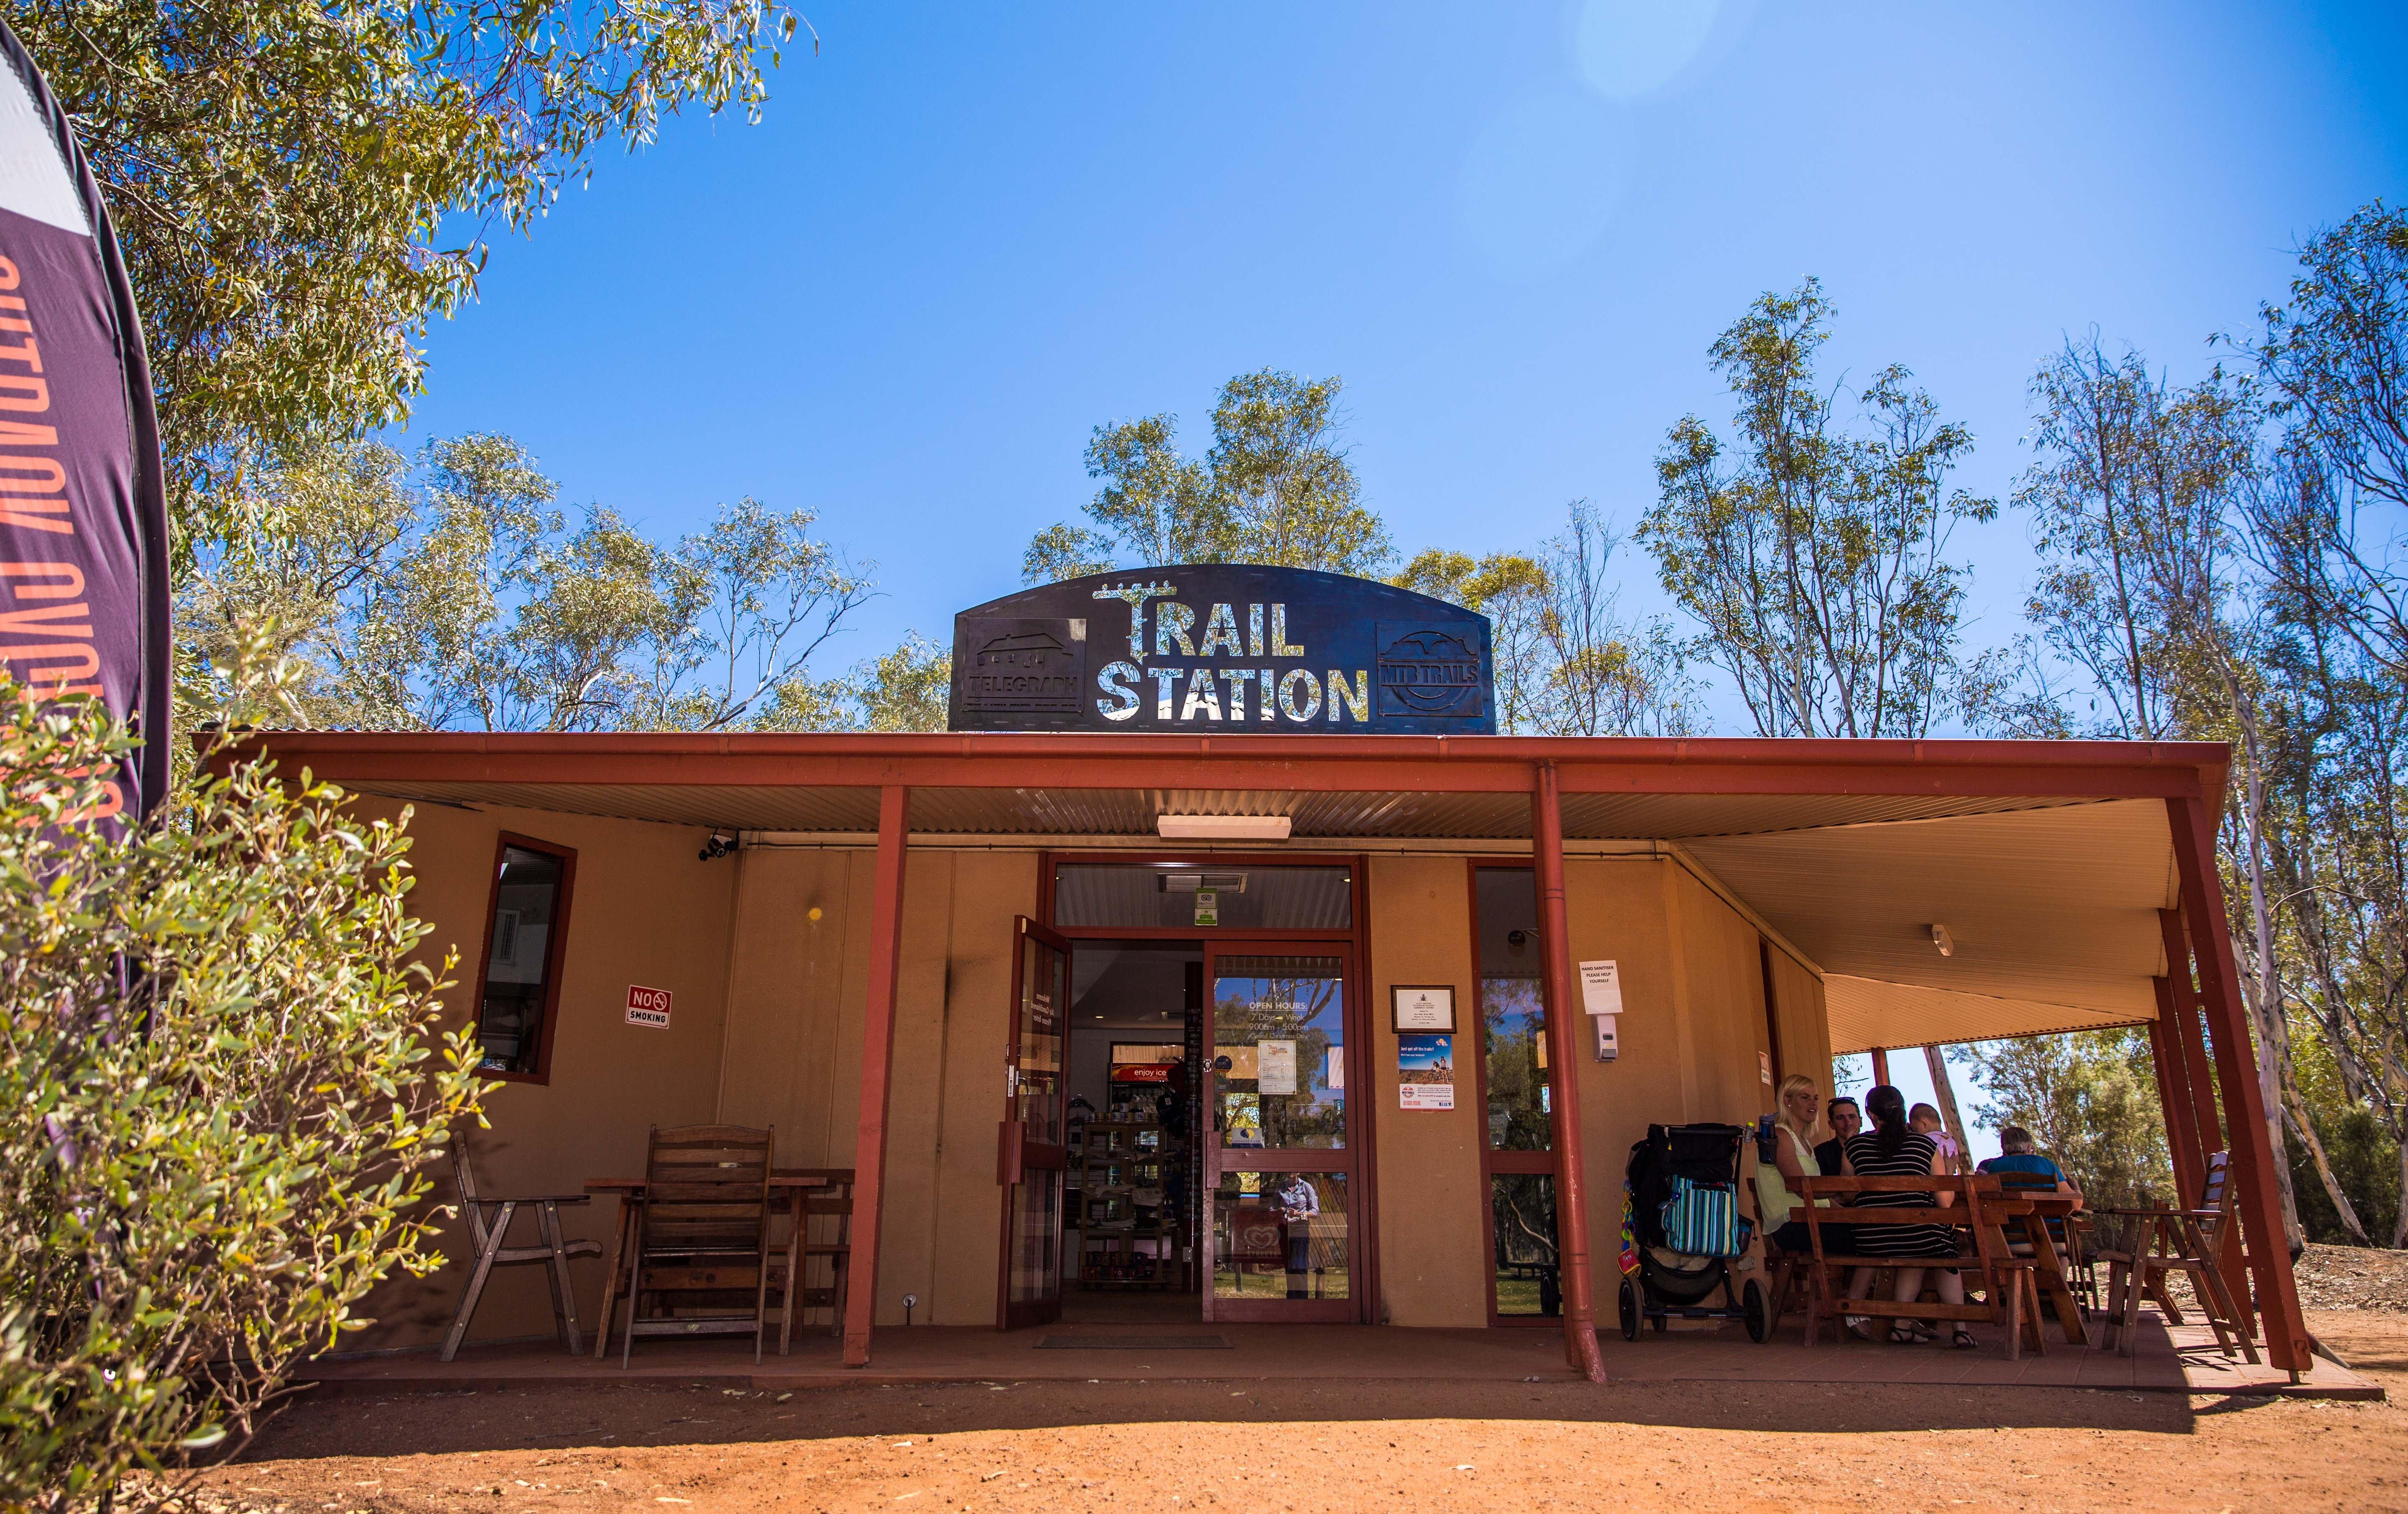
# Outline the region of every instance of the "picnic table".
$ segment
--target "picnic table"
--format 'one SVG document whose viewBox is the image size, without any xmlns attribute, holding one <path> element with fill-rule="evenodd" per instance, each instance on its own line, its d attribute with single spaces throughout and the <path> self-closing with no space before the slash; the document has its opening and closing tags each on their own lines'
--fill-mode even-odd
<svg viewBox="0 0 2408 1514">
<path fill-rule="evenodd" d="M 1811 1250 L 1805 1343 L 1814 1345 L 1823 1321 L 1853 1316 L 1897 1321 L 1975 1321 L 2005 1324 L 2007 1355 L 2014 1360 L 2027 1339 L 2035 1350 L 2042 1350 L 2038 1283 L 2045 1271 L 2062 1291 L 2058 1319 L 2071 1342 L 2080 1343 L 2081 1324 L 2040 1210 L 2032 1197 L 2006 1198 L 2000 1178 L 1991 1175 L 1932 1175 L 1894 1177 L 1809 1177 L 1791 1180 L 1802 1203 L 1796 1216 L 1808 1224 Z M 1845 1299 L 1839 1282 L 1846 1271 L 1856 1267 L 1953 1270 L 1979 1274 L 1985 1298 L 1957 1305 L 1877 1298 Z M 1833 1253 L 1826 1250 L 1825 1225 L 1917 1224 L 1968 1232 L 1971 1250 L 1954 1257 L 1917 1258 Z M 1860 1193 L 1921 1193 L 1951 1200 L 1930 1207 L 1855 1207 L 1852 1202 Z M 2016 1256 L 2005 1236 L 2004 1225 L 2015 1220 L 2041 1236 L 2030 1256 Z"/>
<path fill-rule="evenodd" d="M 633 1235 L 632 1218 L 644 1202 L 647 1185 L 644 1178 L 609 1178 L 586 1179 L 582 1186 L 587 1194 L 618 1196 L 620 1202 L 601 1302 L 595 1355 L 598 1361 L 605 1353 L 620 1282 L 629 1267 L 628 1247 Z M 851 1173 L 838 1169 L 772 1168 L 768 1184 L 772 1203 L 792 1214 L 795 1223 L 790 1243 L 790 1269 L 799 1269 L 805 1200 L 812 1192 L 851 1185 Z M 796 1270 L 790 1270 L 789 1289 L 798 1286 Z"/>
</svg>

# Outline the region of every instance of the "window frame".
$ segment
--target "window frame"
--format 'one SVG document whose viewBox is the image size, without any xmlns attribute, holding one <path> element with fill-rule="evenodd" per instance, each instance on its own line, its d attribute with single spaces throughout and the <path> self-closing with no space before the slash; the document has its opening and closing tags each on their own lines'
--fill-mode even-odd
<svg viewBox="0 0 2408 1514">
<path fill-rule="evenodd" d="M 548 1086 L 559 1020 L 558 1011 L 578 855 L 576 849 L 512 832 L 499 832 L 489 874 L 487 907 L 471 1009 L 474 1033 L 479 1043 L 479 1076 L 511 1082 Z M 482 1065 L 482 1021 L 496 919 L 500 909 L 499 892 L 509 850 L 514 849 L 549 855 L 560 863 L 561 872 L 553 907 L 554 922 L 547 936 L 538 1053 L 532 1072 L 495 1070 Z"/>
<path fill-rule="evenodd" d="M 1484 1278 L 1489 1325 L 1493 1328 L 1561 1327 L 1562 1315 L 1505 1315 L 1498 1311 L 1495 1260 L 1496 1247 L 1493 1181 L 1496 1177 L 1520 1174 L 1541 1175 L 1559 1180 L 1558 1154 L 1551 1148 L 1545 1151 L 1508 1150 L 1494 1147 L 1488 1126 L 1486 1020 L 1480 956 L 1479 873 L 1484 870 L 1516 870 L 1530 873 L 1537 893 L 1536 857 L 1475 855 L 1466 859 L 1465 885 L 1469 943 L 1471 1033 L 1479 1123 L 1476 1137 L 1481 1158 L 1481 1205 Z M 1539 979 L 1542 1007 L 1551 1020 L 1555 1012 L 1543 971 Z M 1550 1065 L 1547 1080 L 1551 1089 L 1556 1076 L 1556 1069 Z M 1542 932 L 1545 924 L 1542 898 L 1538 927 Z"/>
</svg>

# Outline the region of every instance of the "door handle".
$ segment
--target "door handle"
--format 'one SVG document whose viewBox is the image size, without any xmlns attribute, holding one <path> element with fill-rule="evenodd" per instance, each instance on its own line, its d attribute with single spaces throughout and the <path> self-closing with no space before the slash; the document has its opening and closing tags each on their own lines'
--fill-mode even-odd
<svg viewBox="0 0 2408 1514">
<path fill-rule="evenodd" d="M 1023 1180 L 1024 1169 L 1025 1121 L 1015 1119 L 1000 1121 L 998 1136 L 997 1178 L 998 1184 L 1006 1187 L 1014 1186 Z"/>
</svg>

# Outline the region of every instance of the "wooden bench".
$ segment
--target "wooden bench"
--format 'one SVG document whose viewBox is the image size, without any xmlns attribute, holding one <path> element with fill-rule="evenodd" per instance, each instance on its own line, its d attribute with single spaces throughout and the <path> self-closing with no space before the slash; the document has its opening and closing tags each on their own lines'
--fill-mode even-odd
<svg viewBox="0 0 2408 1514">
<path fill-rule="evenodd" d="M 2017 1360 L 2025 1343 L 2043 1351 L 2034 1261 L 2014 1256 L 2001 1228 L 2005 1221 L 2032 1215 L 2029 1203 L 2007 1199 L 1996 1176 L 1975 1175 L 1803 1178 L 1790 1180 L 1802 1204 L 1793 1216 L 1807 1224 L 1812 1248 L 1807 1275 L 1806 1343 L 1814 1346 L 1823 1323 L 1853 1316 L 1895 1321 L 1979 1321 L 2005 1325 L 2007 1357 Z M 1841 1271 L 1857 1266 L 1882 1269 L 1918 1268 L 1978 1274 L 1984 1298 L 1956 1306 L 1938 1301 L 1845 1298 Z M 1903 1258 L 1844 1253 L 1827 1248 L 1826 1226 L 1852 1227 L 1870 1223 L 1940 1225 L 1969 1234 L 1972 1250 L 1954 1257 Z M 1951 1201 L 1938 1207 L 1850 1207 L 1856 1194 L 1928 1193 Z M 1822 1197 L 1835 1201 L 1828 1207 L 1814 1202 Z"/>
</svg>

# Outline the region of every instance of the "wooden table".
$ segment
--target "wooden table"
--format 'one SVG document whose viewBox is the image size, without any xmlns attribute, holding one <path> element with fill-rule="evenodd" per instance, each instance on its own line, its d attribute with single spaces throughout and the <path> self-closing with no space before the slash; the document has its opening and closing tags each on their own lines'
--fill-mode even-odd
<svg viewBox="0 0 2408 1514">
<path fill-rule="evenodd" d="M 627 1249 L 632 1234 L 631 1219 L 634 1210 L 645 1201 L 646 1180 L 638 1178 L 592 1178 L 582 1184 L 588 1194 L 617 1194 L 620 1202 L 600 1308 L 595 1354 L 597 1361 L 604 1357 L 617 1295 L 617 1285 L 628 1264 Z M 802 1221 L 801 1198 L 810 1191 L 835 1186 L 836 1180 L 823 1172 L 772 1168 L 768 1185 L 773 1204 L 792 1211 L 798 1226 Z M 799 1279 L 789 1278 L 790 1291 Z"/>
<path fill-rule="evenodd" d="M 2082 1200 L 2072 1195 L 2026 1190 L 2010 1190 L 2015 1202 L 2029 1206 L 2030 1217 L 2021 1228 L 2032 1239 L 2038 1289 L 2055 1310 L 2065 1340 L 2071 1345 L 2086 1347 L 2089 1343 L 2082 1310 L 2067 1273 L 2064 1257 L 2056 1243 L 2046 1221 L 2066 1221 L 2082 1207 Z"/>
</svg>

